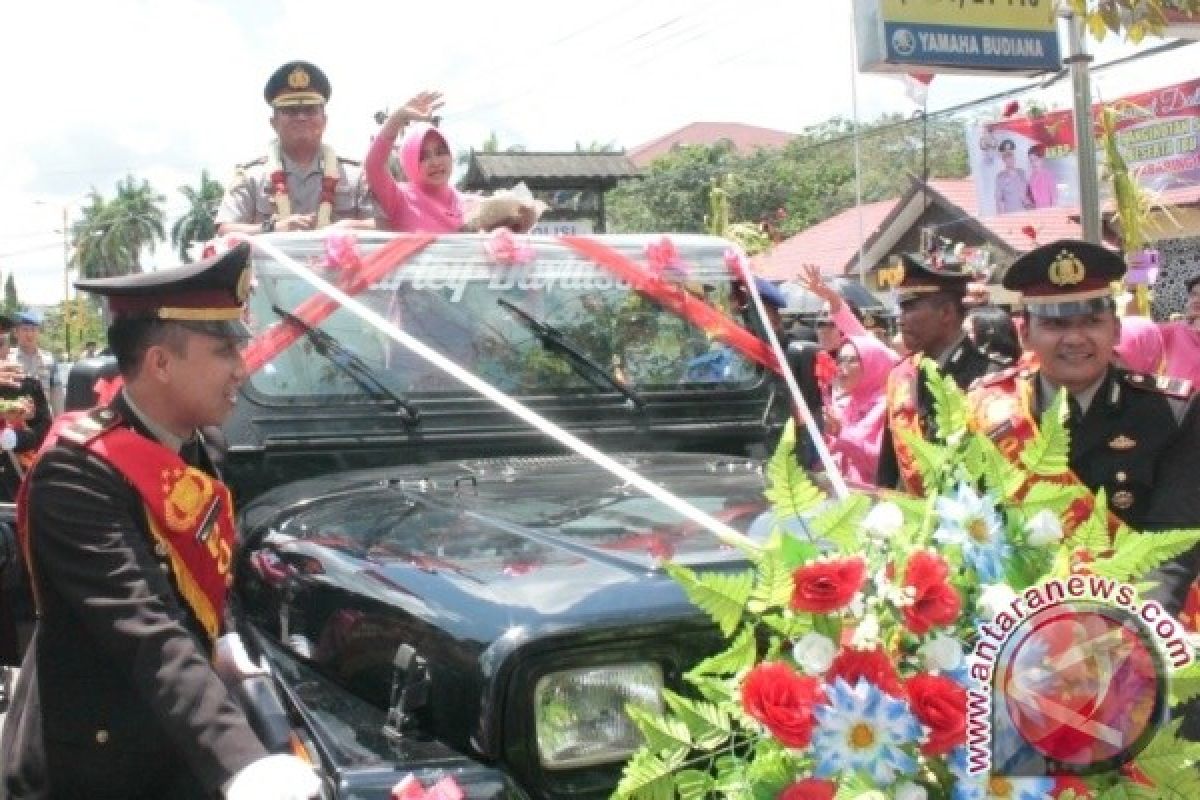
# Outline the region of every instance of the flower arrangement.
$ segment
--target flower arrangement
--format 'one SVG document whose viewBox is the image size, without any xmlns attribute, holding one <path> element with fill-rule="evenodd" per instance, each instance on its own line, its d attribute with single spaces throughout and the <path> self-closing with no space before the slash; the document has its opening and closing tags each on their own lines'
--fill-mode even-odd
<svg viewBox="0 0 1200 800">
<path fill-rule="evenodd" d="M 693 666 L 683 676 L 684 692 L 664 691 L 664 714 L 629 708 L 645 743 L 630 759 L 614 796 L 618 799 L 724 797 L 751 800 L 917 800 L 1183 798 L 1200 791 L 1200 745 L 1178 738 L 1179 721 L 1149 726 L 1154 736 L 1131 764 L 1094 775 L 1012 777 L 969 768 L 970 692 L 989 692 L 974 670 L 983 626 L 1031 586 L 1082 574 L 1130 582 L 1200 541 L 1200 530 L 1138 534 L 1109 520 L 1104 501 L 1070 478 L 1063 395 L 1042 416 L 1040 429 L 1019 453 L 1007 457 L 974 426 L 967 400 L 951 382 L 928 370 L 939 436 L 933 443 L 910 437 L 929 495 L 919 498 L 884 492 L 832 501 L 799 469 L 794 456 L 794 431 L 789 431 L 765 469 L 776 525 L 743 572 L 699 572 L 668 562 L 666 569 L 727 637 L 727 648 Z M 1172 676 L 1170 706 L 1200 695 L 1200 667 L 1194 661 Z M 992 730 L 993 737 L 1013 736 L 1014 730 Z"/>
</svg>

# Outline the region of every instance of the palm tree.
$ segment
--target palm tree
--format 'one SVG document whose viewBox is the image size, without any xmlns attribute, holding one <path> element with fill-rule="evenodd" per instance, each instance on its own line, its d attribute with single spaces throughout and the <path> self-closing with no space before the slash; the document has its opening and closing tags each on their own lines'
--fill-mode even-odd
<svg viewBox="0 0 1200 800">
<path fill-rule="evenodd" d="M 189 208 L 172 226 L 170 232 L 172 245 L 176 247 L 182 261 L 188 264 L 191 260 L 189 249 L 192 243 L 207 241 L 216 235 L 215 216 L 224 192 L 223 185 L 212 179 L 206 169 L 201 174 L 199 187 L 189 186 L 180 186 L 178 190 L 188 200 Z"/>
<path fill-rule="evenodd" d="M 115 197 L 109 201 L 93 188 L 89 198 L 90 204 L 81 210 L 81 217 L 72 227 L 75 249 L 73 260 L 82 278 L 106 277 L 141 272 L 140 257 L 143 249 L 153 250 L 157 241 L 166 237 L 163 226 L 165 215 L 160 205 L 166 201 L 144 179 L 139 186 L 131 174 L 117 184 Z"/>
<path fill-rule="evenodd" d="M 110 226 L 106 235 L 114 237 L 123 251 L 130 257 L 130 272 L 141 272 L 140 255 L 145 248 L 153 252 L 157 242 L 165 239 L 165 214 L 161 205 L 166 201 L 165 195 L 159 194 L 144 178 L 139 186 L 132 175 L 128 175 L 117 187 L 117 195 L 110 207 L 112 213 L 109 220 Z"/>
</svg>

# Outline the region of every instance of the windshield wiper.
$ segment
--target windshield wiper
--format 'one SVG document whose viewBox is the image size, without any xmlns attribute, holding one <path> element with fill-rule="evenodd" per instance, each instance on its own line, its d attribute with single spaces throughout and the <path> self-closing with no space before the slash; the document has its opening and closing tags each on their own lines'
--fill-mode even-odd
<svg viewBox="0 0 1200 800">
<path fill-rule="evenodd" d="M 272 305 L 272 310 L 284 321 L 301 329 L 317 352 L 336 368 L 352 380 L 366 394 L 376 400 L 388 400 L 395 404 L 397 412 L 406 426 L 414 426 L 420 422 L 420 411 L 411 401 L 386 386 L 376 375 L 370 366 L 358 355 L 344 346 L 328 333 L 276 305 Z"/>
<path fill-rule="evenodd" d="M 562 355 L 578 374 L 600 388 L 611 388 L 620 393 L 639 410 L 644 410 L 646 405 L 645 400 L 636 392 L 619 381 L 600 364 L 581 350 L 556 328 L 535 318 L 518 306 L 501 297 L 497 303 L 512 312 L 542 343 L 547 350 Z"/>
</svg>

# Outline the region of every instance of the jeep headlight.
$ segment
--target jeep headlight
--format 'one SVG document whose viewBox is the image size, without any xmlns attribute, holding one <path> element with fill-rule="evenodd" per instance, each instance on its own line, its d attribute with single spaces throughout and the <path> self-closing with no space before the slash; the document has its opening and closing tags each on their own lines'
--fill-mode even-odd
<svg viewBox="0 0 1200 800">
<path fill-rule="evenodd" d="M 534 712 L 538 749 L 542 766 L 550 770 L 593 765 L 621 760 L 636 751 L 642 741 L 641 734 L 624 711 L 627 704 L 632 703 L 654 713 L 662 713 L 662 672 L 657 664 L 642 663 L 573 669 L 549 674 L 537 681 L 534 693 Z"/>
</svg>

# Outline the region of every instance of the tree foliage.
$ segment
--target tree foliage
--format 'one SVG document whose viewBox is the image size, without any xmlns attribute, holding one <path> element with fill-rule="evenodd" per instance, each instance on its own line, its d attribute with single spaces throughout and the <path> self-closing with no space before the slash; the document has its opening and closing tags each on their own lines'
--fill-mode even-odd
<svg viewBox="0 0 1200 800">
<path fill-rule="evenodd" d="M 171 243 L 176 248 L 181 260 L 185 263 L 191 263 L 189 248 L 195 242 L 203 242 L 213 238 L 216 234 L 215 217 L 225 190 L 221 183 L 213 179 L 205 168 L 201 173 L 199 186 L 182 185 L 177 189 L 188 200 L 188 210 L 172 225 L 170 233 Z"/>
<path fill-rule="evenodd" d="M 15 282 L 14 274 L 11 271 L 4 281 L 4 290 L 3 309 L 5 313 L 12 313 L 20 309 L 20 303 Z"/>
<path fill-rule="evenodd" d="M 1200 0 L 1067 0 L 1070 10 L 1082 16 L 1089 31 L 1096 40 L 1103 40 L 1110 33 L 1124 35 L 1130 42 L 1137 44 L 1147 35 L 1160 33 L 1167 23 L 1164 11 L 1176 11 L 1190 14 L 1196 21 L 1200 21 Z"/>
<path fill-rule="evenodd" d="M 609 230 L 627 232 L 676 231 L 698 232 L 706 230 L 710 187 L 721 186 L 728 194 L 731 219 L 771 222 L 781 236 L 790 235 L 853 205 L 856 201 L 854 122 L 837 117 L 801 132 L 784 149 L 738 153 L 729 142 L 681 146 L 653 162 L 640 180 L 623 184 L 607 196 Z M 911 119 L 891 114 L 861 128 L 859 139 L 862 200 L 870 202 L 900 195 L 910 184 L 911 177 L 928 171 L 930 178 L 960 178 L 969 174 L 962 122 L 955 119 L 928 119 Z"/>
<path fill-rule="evenodd" d="M 71 226 L 74 245 L 73 263 L 82 278 L 97 278 L 141 272 L 141 255 L 143 251 L 153 251 L 157 242 L 165 238 L 163 205 L 166 199 L 144 179 L 139 183 L 130 175 L 117 184 L 115 196 L 109 200 L 94 189 L 89 196 L 89 204 L 81 209 L 81 217 Z"/>
</svg>

